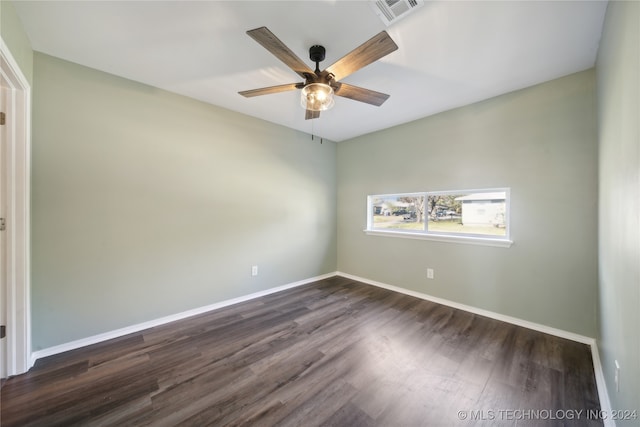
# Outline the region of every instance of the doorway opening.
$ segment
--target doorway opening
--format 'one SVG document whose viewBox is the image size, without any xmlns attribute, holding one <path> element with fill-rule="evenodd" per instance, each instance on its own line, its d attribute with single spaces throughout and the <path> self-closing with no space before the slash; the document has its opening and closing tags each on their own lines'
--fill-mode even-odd
<svg viewBox="0 0 640 427">
<path fill-rule="evenodd" d="M 2 148 L 0 152 L 0 250 L 0 327 L 0 373 L 2 378 L 26 372 L 32 365 L 30 327 L 30 247 L 29 243 L 30 221 L 30 161 L 31 93 L 30 85 L 14 59 L 4 41 L 0 37 L 0 112 L 0 134 Z"/>
</svg>

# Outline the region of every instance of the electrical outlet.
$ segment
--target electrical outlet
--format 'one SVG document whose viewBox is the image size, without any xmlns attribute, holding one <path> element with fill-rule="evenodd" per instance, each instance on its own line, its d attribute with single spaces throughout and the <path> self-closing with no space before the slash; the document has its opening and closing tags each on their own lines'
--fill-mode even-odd
<svg viewBox="0 0 640 427">
<path fill-rule="evenodd" d="M 255 265 L 253 267 L 252 265 L 251 271 L 251 275 L 253 276 L 257 276 L 258 274 L 258 267 L 259 266 Z"/>
<path fill-rule="evenodd" d="M 430 279 L 434 279 L 434 270 L 431 268 L 427 268 L 427 278 Z"/>
<path fill-rule="evenodd" d="M 620 390 L 620 366 L 618 361 L 616 359 L 615 361 L 615 374 L 614 379 L 615 377 L 616 392 L 619 392 Z"/>
</svg>

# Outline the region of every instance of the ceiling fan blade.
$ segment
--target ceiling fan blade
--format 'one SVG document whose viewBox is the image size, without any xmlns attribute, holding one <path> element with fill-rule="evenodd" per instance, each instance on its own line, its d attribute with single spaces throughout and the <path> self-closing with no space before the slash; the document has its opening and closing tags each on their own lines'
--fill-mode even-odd
<svg viewBox="0 0 640 427">
<path fill-rule="evenodd" d="M 339 96 L 370 104 L 372 105 L 379 106 L 383 104 L 390 96 L 390 95 L 359 87 L 343 83 L 338 83 L 339 86 L 334 93 Z"/>
<path fill-rule="evenodd" d="M 346 55 L 327 68 L 327 71 L 333 74 L 336 81 L 340 80 L 362 68 L 398 49 L 398 47 L 385 30 L 378 34 Z"/>
<path fill-rule="evenodd" d="M 241 95 L 247 97 L 251 97 L 270 94 L 288 91 L 298 89 L 301 87 L 301 83 L 293 83 L 289 84 L 267 87 L 261 88 L 243 91 L 237 92 Z"/>
<path fill-rule="evenodd" d="M 279 59 L 299 75 L 306 79 L 308 74 L 314 74 L 314 71 L 308 66 L 298 57 L 280 40 L 266 27 L 262 27 L 247 31 L 248 35 Z"/>
<path fill-rule="evenodd" d="M 305 115 L 305 120 L 315 119 L 320 117 L 320 111 L 316 111 L 310 110 L 307 109 Z"/>
</svg>

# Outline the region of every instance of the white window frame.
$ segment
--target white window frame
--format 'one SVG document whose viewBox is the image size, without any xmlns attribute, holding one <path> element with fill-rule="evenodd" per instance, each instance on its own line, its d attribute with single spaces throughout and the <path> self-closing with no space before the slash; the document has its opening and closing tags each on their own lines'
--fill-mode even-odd
<svg viewBox="0 0 640 427">
<path fill-rule="evenodd" d="M 513 243 L 510 236 L 510 220 L 511 216 L 510 207 L 510 188 L 491 188 L 464 190 L 448 191 L 434 191 L 403 193 L 375 194 L 367 196 L 367 225 L 364 231 L 367 235 L 378 236 L 407 238 L 452 243 L 458 243 L 509 248 Z M 390 197 L 409 197 L 424 196 L 426 204 L 430 196 L 437 196 L 467 194 L 482 193 L 494 193 L 497 192 L 504 192 L 506 196 L 505 199 L 505 236 L 494 236 L 474 234 L 456 233 L 452 233 L 428 230 L 428 218 L 425 218 L 425 230 L 418 230 L 376 229 L 373 223 L 373 200 L 377 198 Z"/>
</svg>

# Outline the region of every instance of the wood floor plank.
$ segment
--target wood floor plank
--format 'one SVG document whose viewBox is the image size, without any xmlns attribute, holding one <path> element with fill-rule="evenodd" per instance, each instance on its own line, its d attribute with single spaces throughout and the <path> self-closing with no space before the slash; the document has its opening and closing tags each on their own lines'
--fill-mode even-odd
<svg viewBox="0 0 640 427">
<path fill-rule="evenodd" d="M 340 277 L 334 277 L 277 293 L 41 360 L 29 373 L 8 379 L 2 386 L 0 421 L 3 426 L 208 426 L 321 426 L 601 426 L 601 420 L 564 420 L 516 419 L 502 410 L 600 410 L 590 350 L 588 346 Z M 464 411 L 470 418 L 461 419 L 459 412 Z"/>
</svg>

